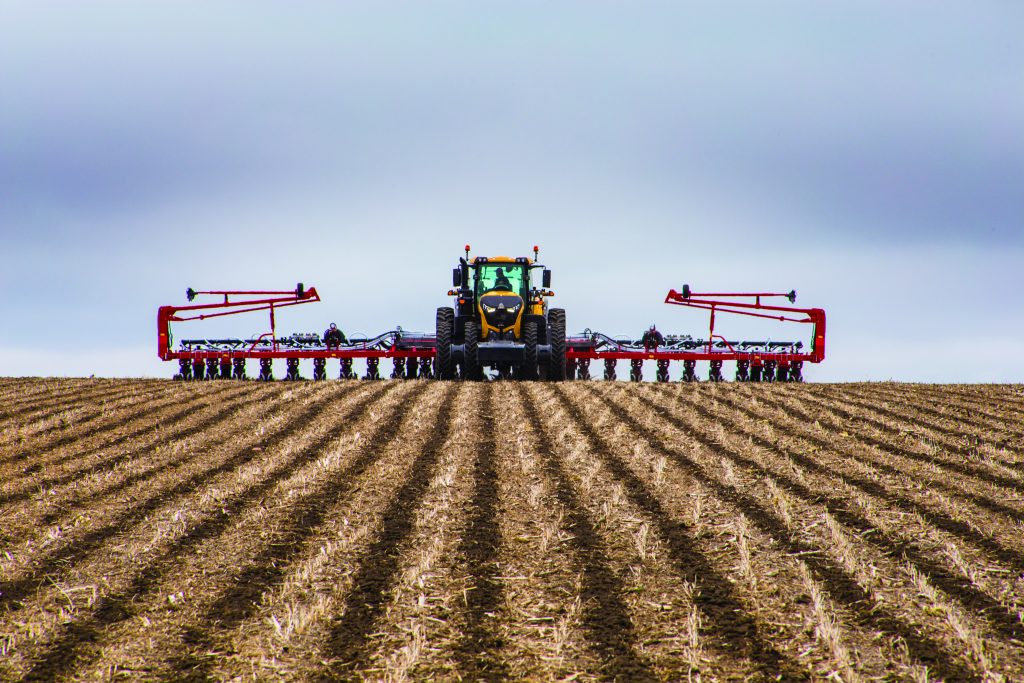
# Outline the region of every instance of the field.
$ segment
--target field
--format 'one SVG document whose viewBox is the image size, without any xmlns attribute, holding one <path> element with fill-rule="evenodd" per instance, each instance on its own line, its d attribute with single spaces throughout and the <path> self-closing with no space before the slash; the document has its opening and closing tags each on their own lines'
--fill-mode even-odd
<svg viewBox="0 0 1024 683">
<path fill-rule="evenodd" d="M 840 385 L 368 382 L 273 383 L 4 379 L 0 381 L 0 680 L 501 680 L 797 680 L 1024 681 L 1024 391 L 1020 386 Z"/>
</svg>

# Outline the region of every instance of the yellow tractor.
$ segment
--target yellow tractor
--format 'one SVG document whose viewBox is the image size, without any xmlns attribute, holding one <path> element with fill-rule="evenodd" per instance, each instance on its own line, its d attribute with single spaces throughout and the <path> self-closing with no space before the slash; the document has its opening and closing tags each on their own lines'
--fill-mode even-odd
<svg viewBox="0 0 1024 683">
<path fill-rule="evenodd" d="M 448 292 L 454 299 L 454 306 L 437 308 L 436 335 L 435 378 L 442 379 L 482 380 L 486 366 L 495 371 L 497 378 L 558 381 L 566 378 L 566 322 L 564 309 L 548 308 L 546 299 L 551 297 L 551 271 L 537 263 L 538 248 L 534 246 L 534 258 L 497 256 L 469 258 L 468 244 L 458 266 L 453 271 L 453 289 Z M 534 278 L 535 274 L 540 275 L 540 287 Z"/>
</svg>

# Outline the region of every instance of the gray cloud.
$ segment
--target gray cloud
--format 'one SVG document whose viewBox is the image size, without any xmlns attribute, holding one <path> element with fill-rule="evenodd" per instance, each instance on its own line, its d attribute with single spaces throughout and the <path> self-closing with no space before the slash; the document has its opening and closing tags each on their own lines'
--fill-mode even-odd
<svg viewBox="0 0 1024 683">
<path fill-rule="evenodd" d="M 482 250 L 504 252 L 542 242 L 565 296 L 588 326 L 636 327 L 659 315 L 662 291 L 684 276 L 726 286 L 794 286 L 836 312 L 837 331 L 877 349 L 892 325 L 873 330 L 864 291 L 916 310 L 895 332 L 940 346 L 981 320 L 1021 309 L 1013 300 L 978 304 L 985 291 L 1014 289 L 1013 259 L 1024 247 L 1024 89 L 1020 88 L 1022 9 L 1003 3 L 735 3 L 724 6 L 653 4 L 477 5 L 454 3 L 389 7 L 217 2 L 159 7 L 109 1 L 57 9 L 14 3 L 0 7 L 0 225 L 14 261 L 0 276 L 0 284 L 30 293 L 9 304 L 0 345 L 15 345 L 19 329 L 34 329 L 47 344 L 69 323 L 90 347 L 150 344 L 152 311 L 188 285 L 286 284 L 301 279 L 327 284 L 332 308 L 367 328 L 429 325 L 429 310 L 441 303 L 448 262 L 465 240 Z M 951 313 L 931 304 L 934 286 L 977 297 Z M 366 282 L 398 303 L 384 310 L 351 294 Z M 423 282 L 422 300 L 405 297 L 395 267 Z M 893 365 L 916 377 L 939 377 L 934 368 Z M 861 272 L 870 273 L 870 289 L 855 285 Z"/>
</svg>

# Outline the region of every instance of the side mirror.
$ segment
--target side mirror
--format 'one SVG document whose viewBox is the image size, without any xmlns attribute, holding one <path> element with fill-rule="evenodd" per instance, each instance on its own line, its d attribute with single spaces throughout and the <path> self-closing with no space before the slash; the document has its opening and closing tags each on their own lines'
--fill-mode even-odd
<svg viewBox="0 0 1024 683">
<path fill-rule="evenodd" d="M 454 268 L 452 274 L 452 283 L 454 287 L 459 287 L 462 283 L 462 275 L 461 268 Z"/>
<path fill-rule="evenodd" d="M 547 288 L 551 286 L 551 270 L 544 268 L 542 278 L 542 287 Z"/>
</svg>

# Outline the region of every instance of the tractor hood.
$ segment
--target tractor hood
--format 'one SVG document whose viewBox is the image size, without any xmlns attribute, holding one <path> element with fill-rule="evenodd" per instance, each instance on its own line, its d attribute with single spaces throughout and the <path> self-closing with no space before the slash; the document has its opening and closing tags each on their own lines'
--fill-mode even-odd
<svg viewBox="0 0 1024 683">
<path fill-rule="evenodd" d="M 491 290 L 480 297 L 479 303 L 481 312 L 488 326 L 501 330 L 514 326 L 523 312 L 524 302 L 519 295 L 503 290 Z"/>
</svg>

